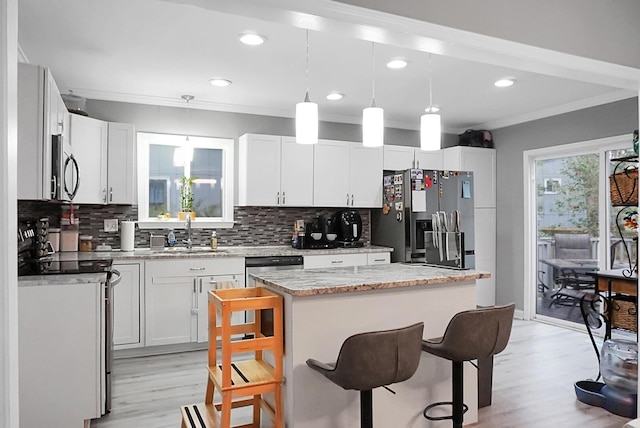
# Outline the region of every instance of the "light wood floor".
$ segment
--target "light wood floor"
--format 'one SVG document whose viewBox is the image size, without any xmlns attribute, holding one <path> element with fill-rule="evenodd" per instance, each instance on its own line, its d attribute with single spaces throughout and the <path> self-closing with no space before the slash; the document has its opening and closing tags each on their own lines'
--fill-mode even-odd
<svg viewBox="0 0 640 428">
<path fill-rule="evenodd" d="M 576 400 L 573 385 L 575 381 L 591 378 L 597 375 L 597 361 L 586 334 L 535 322 L 515 321 L 510 342 L 506 350 L 495 358 L 493 394 L 493 405 L 480 410 L 478 428 L 585 428 L 621 428 L 627 420 L 599 408 L 591 407 Z M 114 370 L 113 413 L 91 423 L 92 428 L 180 428 L 179 405 L 203 402 L 206 377 L 206 351 L 194 351 L 170 355 L 116 360 Z M 234 415 L 234 423 L 244 422 L 248 415 Z M 431 426 L 445 428 L 450 426 L 446 421 Z"/>
</svg>

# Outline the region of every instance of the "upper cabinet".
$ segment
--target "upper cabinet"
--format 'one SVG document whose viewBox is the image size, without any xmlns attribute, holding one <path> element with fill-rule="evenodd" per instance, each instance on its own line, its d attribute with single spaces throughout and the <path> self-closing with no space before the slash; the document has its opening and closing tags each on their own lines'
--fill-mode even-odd
<svg viewBox="0 0 640 428">
<path fill-rule="evenodd" d="M 50 200 L 56 192 L 56 184 L 53 180 L 52 163 L 52 150 L 54 138 L 63 140 L 65 153 L 71 153 L 67 136 L 69 114 L 65 106 L 55 82 L 48 68 L 27 64 L 20 62 L 18 71 L 18 180 L 20 184 L 17 191 L 18 199 L 43 200 Z"/>
<path fill-rule="evenodd" d="M 110 203 L 117 204 L 135 204 L 136 200 L 135 155 L 135 134 L 133 124 L 110 123 L 78 115 L 71 115 L 71 125 L 70 140 L 74 150 L 74 154 L 83 173 L 74 202 L 79 203 L 102 204 Z"/>
<path fill-rule="evenodd" d="M 318 144 L 314 146 L 313 174 L 314 178 L 314 206 L 329 207 L 357 207 L 362 208 L 382 206 L 382 180 L 383 152 L 381 148 L 367 148 L 358 143 L 328 140 L 320 140 Z"/>
<path fill-rule="evenodd" d="M 422 151 L 421 149 L 413 147 L 386 145 L 384 148 L 384 170 L 397 171 L 413 168 L 426 169 L 442 169 L 442 151 Z"/>
<path fill-rule="evenodd" d="M 474 203 L 476 208 L 492 208 L 496 207 L 496 154 L 495 149 L 456 146 L 442 150 L 443 158 L 443 169 L 449 170 L 472 171 L 474 174 Z"/>
<path fill-rule="evenodd" d="M 238 206 L 296 206 L 301 207 L 313 205 L 313 175 L 311 171 L 313 163 L 313 147 L 308 145 L 301 145 L 296 143 L 294 138 L 268 135 L 246 134 L 239 138 L 238 195 Z"/>
</svg>

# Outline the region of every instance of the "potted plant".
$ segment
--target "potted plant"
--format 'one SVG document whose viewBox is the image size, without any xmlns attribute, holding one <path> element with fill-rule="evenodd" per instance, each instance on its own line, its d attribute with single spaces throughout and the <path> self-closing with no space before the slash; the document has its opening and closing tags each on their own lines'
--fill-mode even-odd
<svg viewBox="0 0 640 428">
<path fill-rule="evenodd" d="M 181 212 L 178 213 L 179 220 L 186 220 L 187 212 L 189 216 L 190 214 L 192 220 L 195 219 L 195 211 L 193 211 L 193 197 L 192 186 L 194 182 L 197 177 L 189 177 L 183 176 L 181 179 L 180 197 L 181 199 Z"/>
</svg>

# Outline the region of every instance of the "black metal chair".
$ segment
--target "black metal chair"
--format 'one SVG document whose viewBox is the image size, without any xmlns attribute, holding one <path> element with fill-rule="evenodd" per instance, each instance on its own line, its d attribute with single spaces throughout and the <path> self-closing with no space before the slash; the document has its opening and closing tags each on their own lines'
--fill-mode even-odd
<svg viewBox="0 0 640 428">
<path fill-rule="evenodd" d="M 563 269 L 561 273 L 554 281 L 560 287 L 552 294 L 549 307 L 555 304 L 567 306 L 577 306 L 583 296 L 595 293 L 595 279 L 593 276 L 586 274 L 584 269 Z M 591 259 L 592 255 L 591 246 L 591 238 L 589 234 L 555 234 L 555 258 L 567 260 L 580 260 Z"/>
<path fill-rule="evenodd" d="M 382 387 L 407 380 L 415 373 L 419 364 L 424 323 L 418 323 L 407 327 L 392 330 L 361 333 L 348 337 L 343 343 L 335 363 L 324 363 L 311 359 L 306 360 L 307 365 L 323 375 L 332 382 L 345 389 L 360 391 L 361 428 L 373 428 L 372 392 L 374 388 Z"/>
<path fill-rule="evenodd" d="M 500 306 L 464 311 L 457 314 L 450 320 L 443 337 L 423 341 L 422 349 L 426 352 L 448 360 L 452 361 L 452 402 L 437 402 L 429 405 L 424 409 L 423 414 L 426 419 L 437 421 L 451 419 L 455 428 L 462 428 L 464 414 L 468 409 L 463 398 L 463 362 L 490 357 L 503 351 L 507 344 L 510 336 L 514 312 L 515 304 Z M 429 411 L 435 407 L 449 404 L 452 408 L 452 414 L 447 416 L 429 416 Z"/>
</svg>

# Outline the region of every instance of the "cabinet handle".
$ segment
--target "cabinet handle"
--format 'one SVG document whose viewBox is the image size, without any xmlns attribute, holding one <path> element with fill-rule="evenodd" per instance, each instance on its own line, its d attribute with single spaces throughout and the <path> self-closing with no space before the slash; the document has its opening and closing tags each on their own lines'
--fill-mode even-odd
<svg viewBox="0 0 640 428">
<path fill-rule="evenodd" d="M 113 189 L 114 188 L 110 187 L 110 202 L 114 201 L 113 200 Z"/>
<path fill-rule="evenodd" d="M 416 160 L 416 169 L 419 169 L 420 167 L 420 165 L 419 160 Z"/>
<path fill-rule="evenodd" d="M 217 289 L 217 281 L 213 280 L 211 280 L 210 279 L 209 284 L 215 286 Z"/>
<path fill-rule="evenodd" d="M 54 174 L 51 179 L 52 184 L 51 197 L 55 199 L 57 192 L 57 178 Z"/>
<path fill-rule="evenodd" d="M 201 271 L 205 270 L 205 267 L 190 267 L 192 268 L 188 268 L 192 271 Z"/>
<path fill-rule="evenodd" d="M 346 203 L 348 207 L 349 204 L 349 195 L 347 192 L 346 199 Z"/>
<path fill-rule="evenodd" d="M 374 259 L 374 262 L 384 262 L 387 260 L 385 259 Z"/>
<path fill-rule="evenodd" d="M 277 192 L 277 205 L 280 205 L 280 192 Z"/>
<path fill-rule="evenodd" d="M 286 203 L 286 198 L 284 190 L 282 193 L 282 204 L 285 205 Z"/>
<path fill-rule="evenodd" d="M 351 198 L 351 206 L 355 205 L 354 204 L 354 196 L 352 193 Z"/>
<path fill-rule="evenodd" d="M 194 277 L 193 282 L 193 293 L 196 293 L 196 280 Z"/>
<path fill-rule="evenodd" d="M 202 280 L 200 277 L 199 282 L 199 292 L 201 295 L 202 291 Z"/>
<path fill-rule="evenodd" d="M 107 201 L 107 195 L 106 188 L 103 188 L 103 192 L 102 190 L 103 196 L 103 202 L 106 203 Z"/>
<path fill-rule="evenodd" d="M 331 263 L 334 264 L 339 264 L 343 263 L 343 260 L 332 260 Z"/>
</svg>

